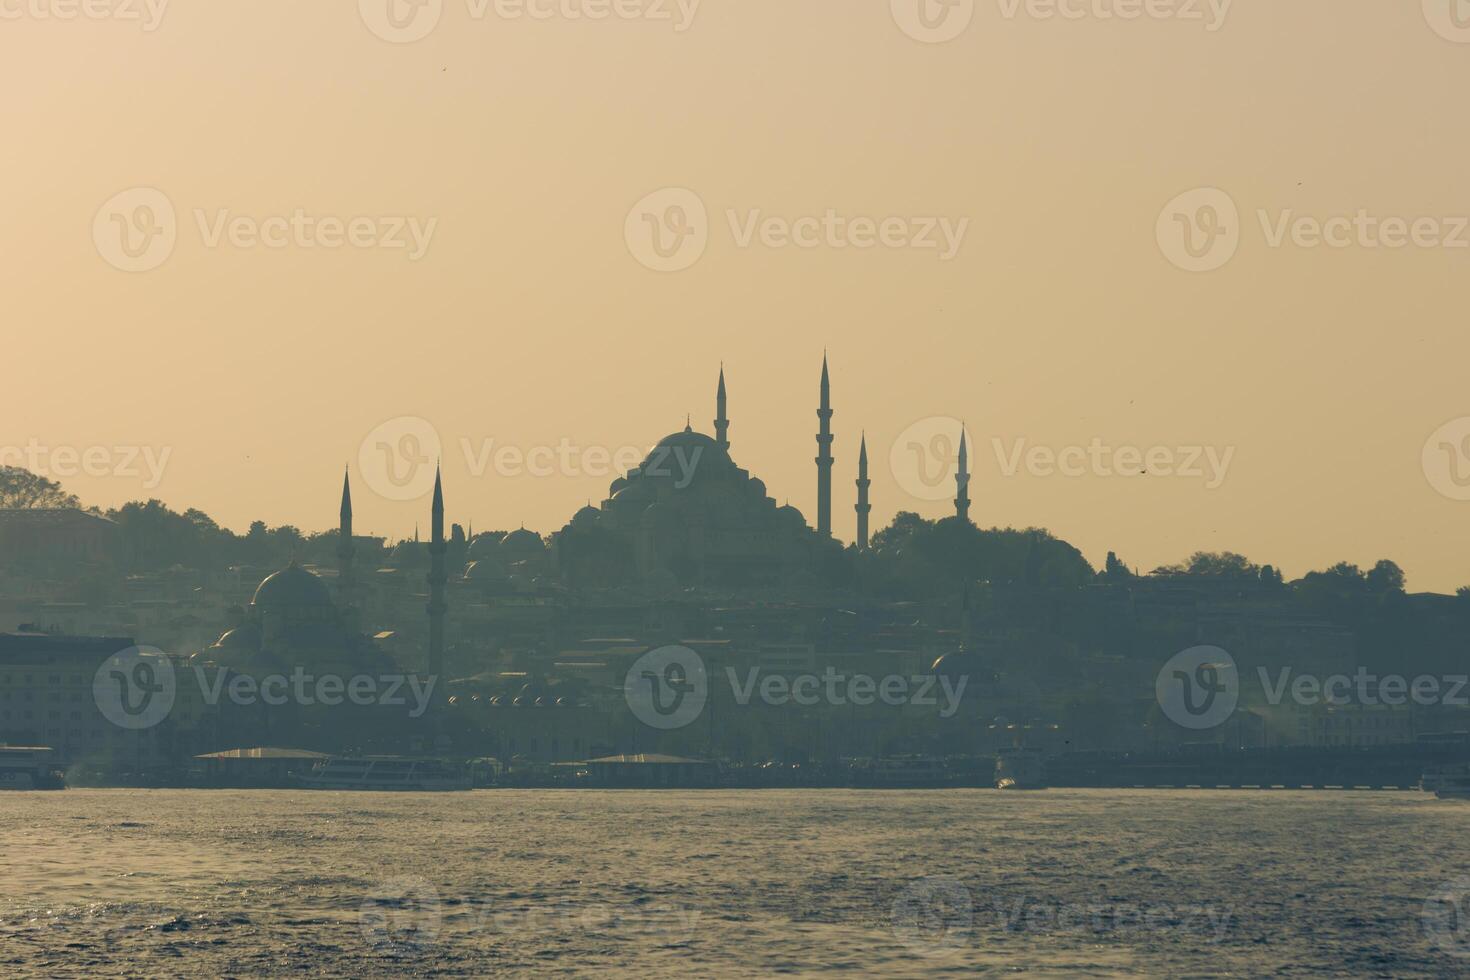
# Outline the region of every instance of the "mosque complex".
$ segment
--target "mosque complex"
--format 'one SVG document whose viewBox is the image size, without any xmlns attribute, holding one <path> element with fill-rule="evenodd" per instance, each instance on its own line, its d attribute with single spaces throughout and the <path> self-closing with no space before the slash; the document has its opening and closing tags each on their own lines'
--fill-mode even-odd
<svg viewBox="0 0 1470 980">
<path fill-rule="evenodd" d="M 817 442 L 817 520 L 814 528 L 796 507 L 778 504 L 762 481 L 732 460 L 727 392 L 723 366 L 719 374 L 712 437 L 689 426 L 660 440 L 641 463 L 613 481 L 602 504 L 583 507 L 548 541 L 529 529 L 465 538 L 456 525 L 453 545 L 446 537 L 442 474 L 436 474 L 431 509 L 431 535 L 428 544 L 428 665 L 431 675 L 442 672 L 450 554 L 463 563 L 457 585 L 489 593 L 512 591 L 517 576 L 551 579 L 573 588 L 612 588 L 633 584 L 661 593 L 688 587 L 728 588 L 798 586 L 815 580 L 824 555 L 843 550 L 832 534 L 833 413 L 829 369 L 824 356 L 820 379 Z M 371 667 L 375 651 L 355 630 L 352 613 L 359 592 L 350 481 L 344 476 L 339 516 L 337 602 L 324 580 L 295 563 L 261 581 L 241 623 L 225 633 L 210 651 L 239 663 L 267 666 L 311 650 L 343 666 Z M 865 436 L 858 455 L 855 550 L 869 550 L 870 480 Z M 969 521 L 968 454 L 962 431 L 957 458 L 955 516 Z"/>
</svg>

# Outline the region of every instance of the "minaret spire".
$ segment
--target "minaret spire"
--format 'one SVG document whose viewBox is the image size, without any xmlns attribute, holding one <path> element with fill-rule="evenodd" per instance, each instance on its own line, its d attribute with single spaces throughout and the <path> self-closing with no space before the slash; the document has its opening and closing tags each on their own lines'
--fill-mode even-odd
<svg viewBox="0 0 1470 980">
<path fill-rule="evenodd" d="M 869 550 L 869 513 L 871 509 L 868 493 L 871 482 L 868 475 L 868 459 L 864 432 L 861 439 L 858 466 L 858 476 L 856 483 L 858 495 L 855 509 L 857 514 L 857 535 L 856 546 L 860 552 Z"/>
<path fill-rule="evenodd" d="M 337 549 L 339 569 L 338 583 L 340 600 L 345 607 L 351 605 L 355 595 L 353 572 L 353 559 L 355 551 L 353 532 L 353 516 L 350 486 L 350 466 L 344 468 L 344 475 L 339 516 L 339 539 Z"/>
<path fill-rule="evenodd" d="M 437 467 L 433 494 L 431 520 L 431 539 L 429 544 L 430 568 L 427 578 L 429 589 L 429 603 L 427 609 L 429 620 L 428 672 L 442 691 L 444 664 L 444 623 L 447 606 L 445 598 L 445 587 L 447 580 L 445 557 L 447 547 L 444 535 L 444 503 L 442 485 L 442 471 Z"/>
<path fill-rule="evenodd" d="M 729 422 L 727 412 L 727 397 L 723 363 L 721 363 L 717 391 L 717 415 L 714 423 L 716 440 L 721 449 L 728 451 L 730 447 L 728 435 Z"/>
<path fill-rule="evenodd" d="M 957 495 L 955 499 L 956 517 L 965 522 L 970 521 L 969 512 L 970 507 L 969 486 L 970 476 L 968 464 L 968 454 L 965 428 L 962 422 L 961 437 L 958 453 L 958 466 L 956 477 Z"/>
<path fill-rule="evenodd" d="M 831 472 L 834 461 L 831 452 L 833 437 L 830 424 L 833 413 L 830 400 L 830 384 L 827 357 L 824 350 L 820 389 L 820 406 L 817 412 L 819 420 L 819 432 L 816 437 L 820 452 L 816 459 L 818 474 L 817 527 L 818 533 L 824 536 L 831 536 L 831 503 L 832 497 Z"/>
</svg>

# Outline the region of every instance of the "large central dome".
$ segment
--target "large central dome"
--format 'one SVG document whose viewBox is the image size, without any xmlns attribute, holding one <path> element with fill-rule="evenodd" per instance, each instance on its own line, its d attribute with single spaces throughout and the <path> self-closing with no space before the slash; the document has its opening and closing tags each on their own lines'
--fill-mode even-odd
<svg viewBox="0 0 1470 980">
<path fill-rule="evenodd" d="M 666 436 L 656 444 L 655 449 L 683 449 L 687 452 L 691 452 L 696 449 L 725 456 L 725 452 L 712 437 L 686 427 L 686 429 Z"/>
<path fill-rule="evenodd" d="M 330 608 L 332 604 L 330 593 L 322 580 L 293 561 L 288 567 L 272 574 L 262 581 L 255 592 L 252 605 L 264 613 L 289 608 Z"/>
</svg>

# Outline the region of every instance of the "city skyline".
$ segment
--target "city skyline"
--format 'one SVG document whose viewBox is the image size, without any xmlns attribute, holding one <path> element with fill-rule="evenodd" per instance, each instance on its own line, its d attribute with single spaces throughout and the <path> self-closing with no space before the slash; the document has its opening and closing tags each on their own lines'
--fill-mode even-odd
<svg viewBox="0 0 1470 980">
<path fill-rule="evenodd" d="M 980 4 L 966 30 L 942 44 L 916 37 L 883 4 L 856 12 L 832 2 L 787 9 L 699 7 L 692 23 L 479 20 L 448 4 L 439 27 L 412 44 L 383 39 L 353 7 L 256 13 L 169 8 L 155 30 L 89 19 L 8 21 L 0 79 L 37 97 L 0 106 L 0 120 L 48 151 L 18 154 L 13 179 L 27 189 L 0 233 L 0 260 L 13 270 L 7 300 L 17 363 L 1 446 L 170 450 L 159 485 L 139 477 L 62 478 L 85 502 L 106 508 L 153 496 L 242 530 L 250 520 L 324 528 L 319 505 L 368 432 L 393 417 L 428 418 L 445 441 L 445 477 L 466 522 L 551 529 L 606 487 L 607 479 L 473 478 L 459 441 L 646 448 L 690 414 L 706 428 L 711 368 L 725 362 L 737 413 L 734 455 L 814 522 L 811 367 L 831 348 L 835 384 L 833 530 L 852 540 L 856 452 L 867 431 L 873 530 L 903 508 L 934 518 L 950 506 L 905 493 L 887 457 L 904 430 L 931 416 L 969 422 L 976 523 L 1049 528 L 1099 565 L 1109 549 L 1143 571 L 1202 550 L 1234 550 L 1297 575 L 1338 562 L 1398 561 L 1415 589 L 1450 591 L 1469 580 L 1470 508 L 1426 475 L 1423 450 L 1442 425 L 1470 416 L 1457 368 L 1470 352 L 1454 287 L 1465 269 L 1455 216 L 1470 214 L 1457 167 L 1466 137 L 1447 125 L 1467 49 L 1415 4 L 1346 6 L 1328 19 L 1305 7 L 1232 5 L 1215 20 L 1060 18 Z M 1091 446 L 1212 448 L 1233 455 L 1223 484 L 1207 490 L 1204 479 L 1004 474 L 1012 453 Z M 117 231 L 108 202 L 141 188 L 162 193 L 176 217 L 171 253 L 155 267 L 129 273 L 98 250 L 97 229 Z M 1160 230 L 1210 188 L 1237 211 L 1238 242 L 1210 272 L 1161 247 Z M 693 264 L 667 271 L 630 244 L 628 227 L 702 206 L 705 246 Z M 319 226 L 366 216 L 386 247 L 316 247 L 290 228 L 297 213 Z M 357 520 L 380 534 L 409 535 L 419 516 L 413 504 L 364 496 Z M 1438 219 L 1442 247 L 1384 245 L 1384 223 Z M 907 248 L 830 241 L 892 217 Z M 128 90 L 80 107 L 60 100 L 74 83 L 105 91 L 120 76 Z M 291 88 L 254 55 L 267 47 L 294 66 Z M 1328 244 L 1362 211 L 1373 220 L 1344 247 Z M 619 145 L 617 157 L 588 162 L 586 145 Z M 759 78 L 740 53 L 764 52 Z"/>
<path fill-rule="evenodd" d="M 411 526 L 387 530 L 367 525 L 365 534 L 391 540 L 419 539 L 423 520 L 418 508 L 439 493 L 446 462 L 466 488 L 520 481 L 589 485 L 618 479 L 659 447 L 655 442 L 584 446 L 565 436 L 555 444 L 526 446 L 493 438 L 447 440 L 430 421 L 416 416 L 399 416 L 380 423 L 358 443 L 356 458 L 346 464 L 344 496 L 355 479 L 364 488 L 370 511 L 405 521 Z M 914 421 L 877 455 L 897 503 L 876 508 L 884 519 L 874 524 L 867 426 L 859 427 L 848 480 L 830 448 L 843 440 L 831 432 L 834 407 L 827 352 L 823 351 L 817 387 L 816 463 L 811 498 L 798 509 L 814 532 L 865 549 L 869 538 L 904 510 L 932 519 L 958 515 L 979 527 L 1040 527 L 1075 545 L 1054 523 L 1018 524 L 971 513 L 976 433 L 961 419 L 936 415 Z M 1064 446 L 1061 451 L 994 436 L 978 444 L 993 451 L 991 479 L 1104 479 L 1141 481 L 1155 459 L 1167 462 L 1179 478 L 1202 480 L 1211 491 L 1224 483 L 1237 447 L 1113 446 L 1095 437 L 1089 445 Z M 471 494 L 469 507 L 450 516 L 453 523 L 490 529 L 530 528 L 548 536 L 563 527 L 579 507 L 575 504 L 545 524 L 501 515 Z M 732 418 L 726 364 L 719 362 L 708 431 L 721 450 L 743 460 L 742 453 L 731 449 Z M 114 460 L 123 459 L 137 472 L 161 475 L 171 460 L 171 449 L 111 447 Z M 1102 555 L 1083 554 L 1101 571 L 1106 553 L 1118 553 L 1136 573 L 1176 564 L 1198 551 L 1236 551 L 1232 548 L 1198 547 L 1158 562 L 1132 562 L 1126 542 L 1108 546 Z M 265 522 L 271 526 L 292 525 L 309 534 L 330 528 L 314 513 L 302 521 Z M 12 446 L 1 464 L 34 464 Z M 694 425 L 698 412 L 684 412 L 685 430 L 704 434 L 706 427 Z M 668 456 L 668 465 L 693 471 L 698 454 L 687 460 Z M 195 503 L 157 498 L 179 511 L 192 507 L 219 516 Z M 852 502 L 834 496 L 833 467 Z M 85 469 L 83 452 L 68 457 L 74 474 Z M 1267 554 L 1245 556 L 1279 569 L 1283 567 Z M 1310 568 L 1286 569 L 1289 578 L 1328 566 L 1329 562 Z M 802 496 L 771 491 L 783 506 Z M 602 490 L 585 498 L 583 507 L 602 499 Z M 240 534 L 247 528 L 220 522 Z M 1433 481 L 1426 457 L 1424 476 Z M 1378 558 L 1355 562 L 1367 567 Z M 45 475 L 46 466 L 28 466 Z"/>
</svg>

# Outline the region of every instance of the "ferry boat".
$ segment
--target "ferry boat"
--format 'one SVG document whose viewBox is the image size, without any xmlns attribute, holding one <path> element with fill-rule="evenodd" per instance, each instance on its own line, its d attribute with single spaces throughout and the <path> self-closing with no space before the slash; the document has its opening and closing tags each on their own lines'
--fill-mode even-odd
<svg viewBox="0 0 1470 980">
<path fill-rule="evenodd" d="M 995 785 L 997 789 L 1043 789 L 1047 787 L 1044 757 L 1039 750 L 1026 748 L 1017 748 L 1003 751 L 997 755 L 995 770 Z"/>
<path fill-rule="evenodd" d="M 54 764 L 54 752 L 50 747 L 28 746 L 0 746 L 0 790 L 40 790 L 65 788 L 64 772 Z"/>
<path fill-rule="evenodd" d="M 302 788 L 334 790 L 434 792 L 470 790 L 474 784 L 469 767 L 439 759 L 389 756 L 365 756 L 361 757 L 329 757 L 316 763 L 309 773 L 297 777 Z"/>
</svg>

